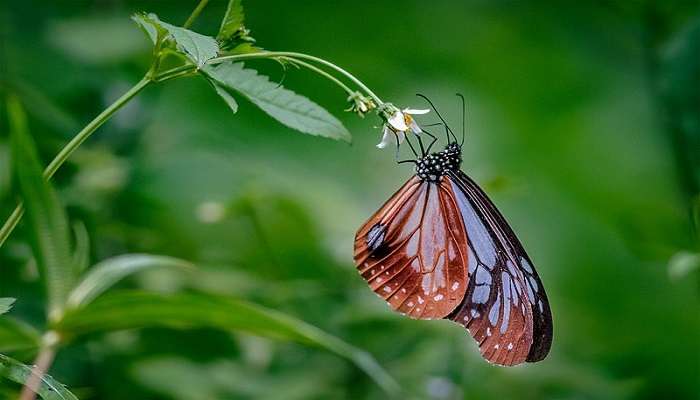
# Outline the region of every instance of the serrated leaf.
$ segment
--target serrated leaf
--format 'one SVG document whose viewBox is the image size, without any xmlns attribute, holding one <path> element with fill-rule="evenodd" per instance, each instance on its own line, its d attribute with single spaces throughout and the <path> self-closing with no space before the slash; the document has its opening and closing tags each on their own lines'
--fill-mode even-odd
<svg viewBox="0 0 700 400">
<path fill-rule="evenodd" d="M 207 79 L 212 85 L 219 96 L 224 100 L 234 114 L 238 111 L 238 105 L 235 99 L 228 90 L 220 85 L 211 79 Z"/>
<path fill-rule="evenodd" d="M 7 313 L 12 307 L 16 300 L 15 298 L 0 298 L 0 315 L 3 314 Z"/>
<path fill-rule="evenodd" d="M 47 293 L 49 316 L 57 315 L 61 310 L 77 275 L 76 269 L 72 262 L 70 247 L 68 221 L 65 211 L 60 204 L 57 196 L 53 189 L 43 177 L 41 165 L 33 141 L 27 131 L 26 118 L 22 108 L 16 98 L 12 97 L 8 100 L 8 112 L 11 128 L 11 151 L 13 162 L 13 169 L 17 179 L 20 192 L 26 210 L 29 235 L 35 257 L 45 284 Z"/>
<path fill-rule="evenodd" d="M 150 14 L 139 13 L 132 15 L 131 19 L 137 23 L 146 33 L 154 44 L 158 41 L 159 31 L 158 29 L 160 22 L 159 18 L 154 14 Z"/>
<path fill-rule="evenodd" d="M 234 90 L 240 93 L 268 114 L 283 124 L 289 127 L 305 133 L 336 139 L 350 141 L 350 134 L 340 121 L 319 105 L 309 99 L 270 81 L 268 77 L 258 74 L 255 70 L 245 69 L 243 63 L 226 63 L 215 66 L 207 66 L 202 69 L 206 75 L 227 89 Z"/>
<path fill-rule="evenodd" d="M 300 320 L 273 310 L 233 298 L 201 293 L 179 293 L 167 295 L 140 291 L 116 291 L 105 295 L 81 309 L 68 311 L 63 319 L 52 327 L 59 332 L 69 335 L 85 334 L 95 332 L 158 326 L 167 326 L 176 328 L 207 327 L 233 331 L 240 331 L 284 341 L 292 341 L 325 349 L 349 360 L 366 373 L 388 392 L 395 394 L 399 391 L 396 383 L 371 355 L 350 345 L 342 340 Z"/>
<path fill-rule="evenodd" d="M 185 54 L 199 69 L 210 59 L 216 57 L 219 51 L 219 47 L 217 41 L 212 37 L 200 34 L 185 28 L 173 25 L 160 20 L 154 13 L 145 14 L 136 14 L 131 18 L 145 30 L 153 42 L 156 43 L 160 33 L 167 33 L 174 41 L 178 50 Z"/>
<path fill-rule="evenodd" d="M 21 385 L 25 385 L 35 373 L 32 368 L 22 363 L 7 356 L 0 354 L 0 375 L 8 379 Z M 48 375 L 44 374 L 41 377 L 39 386 L 36 391 L 41 398 L 47 400 L 78 400 L 78 398 L 68 390 L 65 386 Z"/>
<path fill-rule="evenodd" d="M 219 49 L 218 43 L 214 38 L 180 27 L 176 26 L 160 21 L 160 25 L 171 35 L 176 44 L 178 49 L 187 55 L 190 60 L 200 68 L 209 60 L 217 56 Z"/>
<path fill-rule="evenodd" d="M 229 0 L 227 7 L 219 32 L 217 36 L 217 40 L 222 41 L 227 41 L 233 37 L 243 25 L 244 17 L 244 12 L 242 4 L 242 0 Z"/>
<path fill-rule="evenodd" d="M 188 269 L 193 267 L 191 263 L 171 257 L 142 254 L 131 254 L 114 257 L 103 261 L 93 267 L 83 278 L 71 293 L 68 302 L 68 306 L 72 308 L 78 308 L 86 305 L 119 281 L 131 275 L 147 269 L 160 268 L 171 268 Z"/>
</svg>

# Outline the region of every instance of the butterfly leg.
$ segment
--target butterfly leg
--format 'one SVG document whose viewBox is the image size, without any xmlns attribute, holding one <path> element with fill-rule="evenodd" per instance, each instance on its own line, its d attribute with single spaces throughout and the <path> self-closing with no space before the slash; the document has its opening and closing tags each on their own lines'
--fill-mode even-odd
<svg viewBox="0 0 700 400">
<path fill-rule="evenodd" d="M 400 144 L 399 139 L 397 134 L 395 134 L 396 142 L 396 148 L 395 159 L 397 163 L 398 164 L 409 163 L 407 162 L 415 163 L 416 161 L 412 159 L 403 160 L 399 160 L 399 156 Z M 415 150 L 414 153 L 415 155 Z"/>
<path fill-rule="evenodd" d="M 418 158 L 418 155 L 413 145 L 410 140 L 409 136 L 407 134 L 405 137 L 405 140 L 414 155 L 414 157 Z M 398 141 L 398 138 L 397 139 Z"/>
<path fill-rule="evenodd" d="M 423 128 L 423 133 L 424 133 L 431 137 L 432 139 L 431 143 L 428 146 L 427 151 L 429 154 L 432 147 L 436 142 L 438 140 L 437 137 L 424 129 Z"/>
</svg>

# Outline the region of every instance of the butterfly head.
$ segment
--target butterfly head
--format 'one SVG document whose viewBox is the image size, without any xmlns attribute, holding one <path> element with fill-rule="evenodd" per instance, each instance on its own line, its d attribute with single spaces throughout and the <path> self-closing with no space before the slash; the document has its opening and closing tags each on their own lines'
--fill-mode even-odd
<svg viewBox="0 0 700 400">
<path fill-rule="evenodd" d="M 461 154 L 461 147 L 457 142 L 452 142 L 442 151 L 433 153 L 418 159 L 415 168 L 416 174 L 422 181 L 438 182 L 447 171 L 454 171 L 459 170 L 462 161 Z"/>
</svg>

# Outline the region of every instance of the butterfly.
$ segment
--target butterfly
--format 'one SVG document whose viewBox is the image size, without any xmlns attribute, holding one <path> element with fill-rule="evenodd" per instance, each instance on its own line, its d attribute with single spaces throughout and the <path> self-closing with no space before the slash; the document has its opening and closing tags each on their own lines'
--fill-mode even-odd
<svg viewBox="0 0 700 400">
<path fill-rule="evenodd" d="M 360 274 L 375 293 L 385 300 L 392 309 L 415 319 L 448 319 L 466 328 L 478 344 L 483 358 L 492 363 L 507 366 L 543 360 L 549 352 L 552 340 L 552 316 L 543 285 L 528 255 L 505 219 L 482 189 L 461 170 L 463 138 L 461 144 L 431 102 L 445 128 L 448 144 L 444 150 L 430 154 L 430 149 L 437 139 L 431 134 L 433 141 L 426 151 L 420 141 L 420 157 L 408 141 L 417 158 L 409 161 L 415 165 L 415 173 L 357 232 L 354 245 L 354 260 Z"/>
</svg>

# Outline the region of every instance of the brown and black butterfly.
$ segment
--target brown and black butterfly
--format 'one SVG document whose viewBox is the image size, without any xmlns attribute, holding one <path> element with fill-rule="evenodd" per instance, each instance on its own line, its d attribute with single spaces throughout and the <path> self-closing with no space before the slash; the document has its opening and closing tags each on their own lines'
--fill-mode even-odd
<svg viewBox="0 0 700 400">
<path fill-rule="evenodd" d="M 490 362 L 507 366 L 543 360 L 550 350 L 552 338 L 552 320 L 549 303 L 540 279 L 523 247 L 501 214 L 479 186 L 460 169 L 464 134 L 464 118 L 461 144 L 429 100 L 426 98 L 444 125 L 448 141 L 447 147 L 443 151 L 429 153 L 437 137 L 425 132 L 434 139 L 425 151 L 420 139 L 420 158 L 409 140 L 409 144 L 417 159 L 404 161 L 414 163 L 416 173 L 357 231 L 353 257 L 360 273 L 374 291 L 395 310 L 415 319 L 449 319 L 465 327 L 478 343 L 483 357 Z"/>
</svg>

